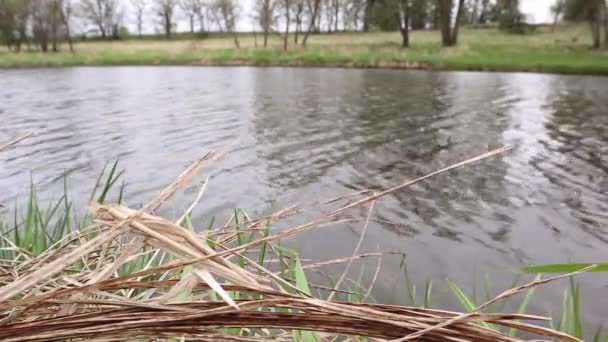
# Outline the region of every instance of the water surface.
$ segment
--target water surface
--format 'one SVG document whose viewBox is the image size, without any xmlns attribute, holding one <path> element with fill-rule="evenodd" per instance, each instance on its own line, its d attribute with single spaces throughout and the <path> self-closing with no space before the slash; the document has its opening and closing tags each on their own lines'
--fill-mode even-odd
<svg viewBox="0 0 608 342">
<path fill-rule="evenodd" d="M 319 201 L 363 189 L 382 189 L 505 144 L 515 145 L 513 152 L 432 179 L 386 197 L 379 202 L 363 249 L 404 252 L 408 254 L 410 275 L 421 285 L 429 278 L 440 284 L 449 278 L 469 289 L 489 272 L 497 290 L 509 287 L 515 267 L 535 262 L 608 261 L 608 78 L 511 73 L 483 73 L 322 69 L 150 67 L 0 70 L 0 141 L 6 141 L 20 132 L 33 131 L 36 135 L 0 157 L 0 202 L 9 207 L 27 194 L 31 176 L 45 200 L 61 196 L 63 175 L 68 172 L 73 196 L 84 203 L 103 164 L 118 157 L 127 172 L 127 202 L 134 206 L 150 198 L 191 162 L 210 149 L 233 143 L 234 148 L 174 200 L 168 211 L 186 208 L 207 174 L 211 176 L 208 190 L 195 215 L 202 226 L 214 215 L 225 217 L 237 206 L 259 213 L 271 207 Z M 361 224 L 320 231 L 296 242 L 307 258 L 322 259 L 350 255 L 361 231 Z M 580 277 L 586 297 L 584 310 L 591 321 L 599 322 L 608 315 L 608 279 L 600 274 Z M 401 296 L 399 258 L 384 258 L 376 296 L 379 301 L 392 301 Z M 539 293 L 538 314 L 557 309 L 564 283 Z M 437 299 L 453 305 L 446 292 Z M 353 211 L 354 216 L 364 216 L 365 208 Z M 369 272 L 376 264 L 371 260 L 364 266 Z"/>
</svg>

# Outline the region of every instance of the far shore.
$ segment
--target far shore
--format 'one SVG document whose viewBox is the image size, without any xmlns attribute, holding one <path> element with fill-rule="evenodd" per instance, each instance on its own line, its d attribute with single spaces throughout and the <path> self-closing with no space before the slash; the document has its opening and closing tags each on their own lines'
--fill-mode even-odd
<svg viewBox="0 0 608 342">
<path fill-rule="evenodd" d="M 273 36 L 267 47 L 263 47 L 260 35 L 245 34 L 239 37 L 241 49 L 234 48 L 232 38 L 224 36 L 201 39 L 182 39 L 168 40 L 134 39 L 114 41 L 85 41 L 75 43 L 75 53 L 69 53 L 67 46 L 62 46 L 61 52 L 47 53 L 32 51 L 13 53 L 4 48 L 0 49 L 0 68 L 60 67 L 83 66 L 190 65 L 213 66 L 271 66 L 406 69 L 553 73 L 562 74 L 608 75 L 608 51 L 598 51 L 590 49 L 588 27 L 580 25 L 559 26 L 555 31 L 543 27 L 533 34 L 525 35 L 508 34 L 494 29 L 463 29 L 458 46 L 453 48 L 442 48 L 439 43 L 439 33 L 435 31 L 413 31 L 410 48 L 401 48 L 399 32 L 348 33 L 320 34 L 311 36 L 305 48 L 295 44 L 291 36 L 288 51 L 283 51 L 279 37 Z"/>
</svg>

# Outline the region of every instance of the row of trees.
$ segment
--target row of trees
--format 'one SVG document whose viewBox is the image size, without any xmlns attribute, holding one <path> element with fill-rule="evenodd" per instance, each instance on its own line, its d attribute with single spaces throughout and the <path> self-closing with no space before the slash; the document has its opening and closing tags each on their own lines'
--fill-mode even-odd
<svg viewBox="0 0 608 342">
<path fill-rule="evenodd" d="M 237 0 L 127 0 L 95 0 L 0 0 L 0 41 L 8 46 L 10 50 L 19 52 L 25 44 L 29 49 L 33 44 L 43 51 L 58 51 L 61 42 L 67 41 L 72 51 L 73 22 L 80 23 L 85 33 L 92 31 L 102 39 L 110 38 L 117 39 L 126 29 L 127 21 L 131 20 L 136 24 L 139 35 L 142 35 L 145 22 L 155 22 L 168 38 L 175 32 L 178 9 L 188 18 L 191 32 L 195 30 L 196 21 L 199 25 L 199 31 L 205 31 L 205 23 L 209 21 L 214 22 L 220 31 L 235 32 L 238 12 Z M 238 39 L 235 34 L 235 43 L 238 47 Z"/>
<path fill-rule="evenodd" d="M 249 17 L 263 33 L 263 45 L 267 46 L 270 35 L 282 35 L 284 50 L 290 46 L 289 36 L 293 36 L 293 44 L 305 46 L 310 33 L 362 30 L 399 30 L 402 35 L 403 47 L 409 46 L 409 32 L 413 29 L 440 29 L 443 46 L 457 45 L 459 28 L 463 24 L 480 25 L 498 21 L 499 28 L 522 33 L 526 17 L 521 13 L 519 0 L 257 0 L 254 11 Z M 190 32 L 216 30 L 233 33 L 235 45 L 240 46 L 236 32 L 237 21 L 241 15 L 237 0 L 0 0 L 0 37 L 12 50 L 19 51 L 24 44 L 35 44 L 43 51 L 57 51 L 60 41 L 68 41 L 71 49 L 72 22 L 77 21 L 86 27 L 93 28 L 101 38 L 118 38 L 128 22 L 134 23 L 140 36 L 143 31 L 144 23 L 155 23 L 168 38 L 176 31 L 176 21 L 186 19 L 189 24 Z M 608 17 L 606 9 L 606 0 L 556 0 L 552 10 L 557 20 L 562 17 L 568 20 L 585 20 L 591 23 L 594 46 L 608 45 Z"/>
<path fill-rule="evenodd" d="M 608 48 L 608 5 L 606 0 L 557 0 L 551 9 L 555 19 L 554 22 L 557 23 L 560 17 L 570 21 L 588 21 L 591 27 L 592 39 L 594 48 Z"/>
<path fill-rule="evenodd" d="M 404 47 L 409 46 L 409 30 L 414 29 L 441 29 L 443 46 L 452 46 L 457 44 L 459 26 L 464 23 L 469 24 L 484 24 L 497 19 L 497 2 L 489 0 L 303 0 L 258 0 L 255 11 L 255 18 L 264 34 L 264 45 L 267 45 L 269 34 L 282 34 L 284 41 L 284 49 L 288 47 L 288 33 L 294 28 L 294 44 L 299 44 L 299 37 L 302 36 L 301 45 L 305 47 L 308 35 L 312 32 L 329 32 L 363 30 L 363 31 L 376 30 L 399 30 L 402 34 Z"/>
<path fill-rule="evenodd" d="M 53 51 L 58 51 L 60 41 L 65 40 L 69 42 L 70 49 L 72 49 L 70 22 L 73 11 L 70 1 L 61 0 L 0 0 L 0 37 L 7 45 L 11 50 L 20 51 L 24 43 L 28 44 L 32 43 L 37 45 L 41 50 L 47 52 L 49 48 Z"/>
</svg>

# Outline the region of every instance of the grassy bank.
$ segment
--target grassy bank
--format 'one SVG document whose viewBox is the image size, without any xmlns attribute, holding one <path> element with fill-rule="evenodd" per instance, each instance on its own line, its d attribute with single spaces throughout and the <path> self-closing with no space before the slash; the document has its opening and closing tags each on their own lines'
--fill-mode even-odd
<svg viewBox="0 0 608 342">
<path fill-rule="evenodd" d="M 346 223 L 363 225 L 360 241 L 364 239 L 377 196 L 360 193 L 335 199 L 321 205 L 331 213 L 312 221 L 300 217 L 300 208 L 290 207 L 252 218 L 245 210 L 237 209 L 227 222 L 191 222 L 190 211 L 208 196 L 205 182 L 184 213 L 169 220 L 155 215 L 155 211 L 164 204 L 200 170 L 219 156 L 210 152 L 187 169 L 157 197 L 136 211 L 122 205 L 121 173 L 116 163 L 104 170 L 95 184 L 89 216 L 77 218 L 67 190 L 55 203 L 41 205 L 32 187 L 26 208 L 0 220 L 0 341 L 124 340 L 239 341 L 289 340 L 299 342 L 328 341 L 366 341 L 371 337 L 386 339 L 418 336 L 417 341 L 457 340 L 462 341 L 518 341 L 522 333 L 575 342 L 584 335 L 581 319 L 580 290 L 573 281 L 565 294 L 561 318 L 553 325 L 525 313 L 537 287 L 546 282 L 537 280 L 477 303 L 453 283 L 449 285 L 467 313 L 431 309 L 434 293 L 430 282 L 424 290 L 424 302 L 416 306 L 416 290 L 405 273 L 406 300 L 410 306 L 375 304 L 371 295 L 379 268 L 370 282 L 363 283 L 362 276 L 353 277 L 348 271 L 353 262 L 366 257 L 381 257 L 380 253 L 361 255 L 356 247 L 352 255 L 341 259 L 312 263 L 301 259 L 296 252 L 285 247 L 280 241 L 303 232 Z M 330 265 L 345 265 L 343 273 L 328 275 L 329 284 L 314 285 L 307 275 Z M 357 219 L 343 213 L 355 206 L 369 207 L 368 217 Z M 506 300 L 520 307 L 515 313 L 488 313 L 503 310 Z M 500 149 L 463 162 L 461 166 L 504 152 Z M 17 144 L 23 137 L 0 147 L 0 152 Z M 607 341 L 598 331 L 591 341 Z"/>
<path fill-rule="evenodd" d="M 262 37 L 258 35 L 257 39 L 250 33 L 240 37 L 242 49 L 235 49 L 231 37 L 211 37 L 195 40 L 130 40 L 106 42 L 95 41 L 75 43 L 75 54 L 67 52 L 53 53 L 26 52 L 15 54 L 0 50 L 0 67 L 80 66 L 85 65 L 211 65 L 310 66 L 368 67 L 462 70 L 517 71 L 529 71 L 557 73 L 599 74 L 608 75 L 608 51 L 591 51 L 589 28 L 585 25 L 565 25 L 553 31 L 548 28 L 541 28 L 531 35 L 512 35 L 493 29 L 462 29 L 458 47 L 447 49 L 440 47 L 440 33 L 433 31 L 416 31 L 412 33 L 412 47 L 404 50 L 400 46 L 400 36 L 398 32 L 320 34 L 311 36 L 307 48 L 303 49 L 292 45 L 287 53 L 281 50 L 282 41 L 275 35 L 267 48 L 261 47 Z"/>
</svg>

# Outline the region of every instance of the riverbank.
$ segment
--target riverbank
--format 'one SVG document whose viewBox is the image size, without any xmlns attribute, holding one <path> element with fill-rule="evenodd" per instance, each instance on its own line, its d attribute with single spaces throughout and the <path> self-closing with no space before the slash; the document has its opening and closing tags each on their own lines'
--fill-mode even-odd
<svg viewBox="0 0 608 342">
<path fill-rule="evenodd" d="M 249 34 L 240 37 L 240 49 L 234 48 L 231 37 L 215 37 L 199 40 L 140 40 L 79 42 L 75 44 L 75 54 L 66 52 L 67 46 L 59 53 L 24 52 L 16 54 L 0 49 L 0 68 L 33 67 L 156 65 L 199 65 L 296 66 L 453 70 L 510 71 L 608 75 L 608 52 L 590 50 L 590 40 L 587 25 L 560 26 L 556 31 L 541 27 L 536 33 L 524 36 L 506 34 L 495 29 L 462 29 L 459 46 L 447 49 L 440 46 L 439 33 L 434 31 L 416 31 L 412 33 L 411 47 L 406 49 L 400 48 L 400 36 L 398 32 L 354 33 L 323 34 L 310 36 L 308 47 L 303 49 L 292 44 L 288 52 L 281 50 L 282 42 L 277 35 L 271 38 L 268 47 L 262 47 L 262 37 Z"/>
</svg>

